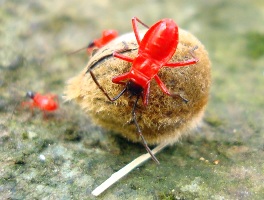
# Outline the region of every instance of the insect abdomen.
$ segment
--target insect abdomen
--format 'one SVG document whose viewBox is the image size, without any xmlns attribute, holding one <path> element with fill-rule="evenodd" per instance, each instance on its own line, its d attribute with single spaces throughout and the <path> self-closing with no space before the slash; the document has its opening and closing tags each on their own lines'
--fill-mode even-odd
<svg viewBox="0 0 264 200">
<path fill-rule="evenodd" d="M 161 62 L 161 64 L 165 63 L 171 58 L 175 51 L 177 47 L 178 41 L 178 27 L 173 20 L 169 19 L 165 19 L 160 21 L 150 28 L 141 42 L 141 48 L 139 49 L 139 53 L 144 52 L 148 54 L 149 58 L 150 58 L 159 62 Z"/>
</svg>

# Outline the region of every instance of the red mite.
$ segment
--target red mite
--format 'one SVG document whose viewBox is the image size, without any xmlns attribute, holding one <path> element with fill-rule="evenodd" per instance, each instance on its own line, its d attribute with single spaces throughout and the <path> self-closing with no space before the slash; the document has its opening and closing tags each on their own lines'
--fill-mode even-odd
<svg viewBox="0 0 264 200">
<path fill-rule="evenodd" d="M 118 32 L 115 30 L 104 30 L 102 33 L 102 37 L 94 40 L 88 44 L 87 48 L 87 52 L 89 55 L 94 48 L 95 47 L 100 48 L 108 43 L 114 39 L 118 36 Z"/>
<path fill-rule="evenodd" d="M 29 106 L 32 111 L 33 111 L 34 107 L 38 108 L 39 109 L 43 112 L 43 116 L 46 117 L 46 113 L 47 111 L 49 112 L 57 110 L 59 108 L 58 99 L 57 95 L 51 94 L 42 95 L 38 93 L 34 93 L 30 91 L 29 90 L 26 94 L 27 97 L 31 98 L 31 101 L 27 102 L 23 102 L 22 105 L 23 106 Z"/>
<path fill-rule="evenodd" d="M 93 72 L 89 69 L 90 74 L 94 81 L 100 89 L 110 101 L 115 101 L 127 91 L 133 96 L 137 96 L 132 109 L 132 118 L 136 126 L 137 131 L 143 142 L 143 144 L 148 152 L 156 163 L 160 163 L 153 154 L 147 144 L 143 136 L 137 121 L 135 111 L 138 100 L 141 97 L 145 106 L 148 104 L 148 101 L 150 89 L 150 82 L 153 78 L 165 94 L 174 97 L 181 98 L 185 103 L 189 102 L 179 94 L 169 92 L 165 85 L 157 74 L 162 67 L 167 67 L 174 68 L 194 64 L 198 62 L 198 59 L 194 57 L 193 51 L 198 47 L 194 47 L 190 52 L 192 59 L 179 62 L 169 62 L 176 50 L 179 40 L 178 27 L 172 19 L 162 19 L 152 26 L 150 28 L 137 18 L 135 16 L 132 20 L 133 29 L 138 45 L 139 45 L 138 54 L 135 58 L 131 58 L 117 52 L 113 52 L 113 56 L 128 62 L 132 62 L 132 66 L 129 72 L 117 76 L 112 79 L 112 83 L 121 84 L 125 86 L 123 90 L 118 95 L 113 98 L 111 98 L 98 82 Z M 140 23 L 149 29 L 141 41 L 136 22 Z"/>
</svg>

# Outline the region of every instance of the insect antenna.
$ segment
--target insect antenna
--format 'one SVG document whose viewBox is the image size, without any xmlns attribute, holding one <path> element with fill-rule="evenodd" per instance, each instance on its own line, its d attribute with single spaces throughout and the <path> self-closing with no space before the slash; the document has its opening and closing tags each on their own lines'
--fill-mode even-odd
<svg viewBox="0 0 264 200">
<path fill-rule="evenodd" d="M 160 163 L 153 153 L 152 152 L 150 148 L 149 148 L 145 139 L 140 128 L 136 118 L 136 114 L 135 112 L 136 106 L 138 101 L 141 96 L 142 95 L 137 95 L 137 97 L 133 106 L 132 113 L 132 117 L 134 122 L 136 126 L 137 131 L 142 140 L 144 146 L 147 151 L 151 156 L 154 161 L 158 164 L 160 164 Z"/>
<path fill-rule="evenodd" d="M 99 88 L 104 94 L 108 99 L 108 100 L 113 101 L 117 100 L 120 96 L 122 96 L 127 89 L 127 87 L 126 87 L 117 95 L 113 98 L 111 98 L 108 94 L 99 83 L 97 80 L 97 79 L 91 69 L 90 72 L 89 70 L 91 76 L 93 80 Z"/>
<path fill-rule="evenodd" d="M 93 41 L 91 42 L 85 47 L 83 47 L 74 51 L 67 53 L 65 54 L 68 56 L 70 56 L 71 55 L 79 52 L 86 49 L 95 47 L 95 43 Z"/>
<path fill-rule="evenodd" d="M 73 54 L 77 53 L 85 49 L 87 49 L 87 47 L 83 47 L 81 48 L 71 52 L 66 53 L 67 56 L 69 56 Z"/>
</svg>

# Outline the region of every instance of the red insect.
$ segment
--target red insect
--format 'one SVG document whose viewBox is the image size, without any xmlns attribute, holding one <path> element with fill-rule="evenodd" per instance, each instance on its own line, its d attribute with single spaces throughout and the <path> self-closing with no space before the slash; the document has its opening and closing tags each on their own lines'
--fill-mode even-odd
<svg viewBox="0 0 264 200">
<path fill-rule="evenodd" d="M 90 67 L 88 71 L 89 71 L 94 81 L 100 89 L 110 101 L 115 101 L 127 91 L 132 95 L 137 96 L 132 109 L 132 118 L 136 126 L 137 131 L 143 142 L 146 149 L 152 157 L 153 160 L 159 163 L 157 159 L 152 153 L 147 144 L 143 136 L 137 121 L 135 111 L 137 103 L 141 96 L 145 107 L 148 103 L 150 88 L 150 83 L 153 78 L 165 94 L 174 97 L 180 98 L 187 103 L 189 101 L 178 94 L 169 92 L 165 85 L 157 74 L 162 67 L 167 67 L 174 68 L 194 64 L 198 62 L 198 59 L 194 57 L 193 51 L 198 47 L 194 47 L 190 52 L 192 59 L 179 62 L 169 62 L 176 50 L 179 40 L 178 27 L 172 19 L 162 19 L 152 26 L 150 28 L 137 18 L 135 16 L 132 20 L 133 29 L 138 45 L 139 45 L 138 54 L 135 58 L 131 58 L 117 52 L 113 52 L 113 56 L 128 62 L 132 62 L 132 66 L 129 72 L 117 76 L 112 79 L 112 83 L 121 84 L 125 86 L 123 90 L 115 97 L 111 98 L 98 82 Z M 140 23 L 149 29 L 141 41 L 136 22 Z"/>
<path fill-rule="evenodd" d="M 88 55 L 92 54 L 93 50 L 96 48 L 100 48 L 102 47 L 117 37 L 118 37 L 118 32 L 115 30 L 104 30 L 102 33 L 102 34 L 101 38 L 95 39 L 89 43 L 86 47 L 81 48 L 75 51 L 68 53 L 68 55 L 70 55 L 78 52 L 82 50 L 86 49 Z"/>
<path fill-rule="evenodd" d="M 25 102 L 22 103 L 22 106 L 29 106 L 32 112 L 33 112 L 33 109 L 36 108 L 40 109 L 43 113 L 43 117 L 46 117 L 46 112 L 51 112 L 57 110 L 59 107 L 58 99 L 57 95 L 51 94 L 42 95 L 38 93 L 34 93 L 30 91 L 28 91 L 25 95 L 31 99 L 31 101 Z"/>
<path fill-rule="evenodd" d="M 95 47 L 100 48 L 108 43 L 114 39 L 118 36 L 118 32 L 115 30 L 104 30 L 102 33 L 102 34 L 101 38 L 96 39 L 89 43 L 87 47 L 87 53 L 90 54 L 94 48 Z"/>
</svg>

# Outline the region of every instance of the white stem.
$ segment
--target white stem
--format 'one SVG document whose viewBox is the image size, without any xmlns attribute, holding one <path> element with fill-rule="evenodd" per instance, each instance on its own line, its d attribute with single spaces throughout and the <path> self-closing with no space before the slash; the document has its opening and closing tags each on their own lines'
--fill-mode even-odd
<svg viewBox="0 0 264 200">
<path fill-rule="evenodd" d="M 94 190 L 92 191 L 92 195 L 97 196 L 99 195 L 116 182 L 127 174 L 132 170 L 147 160 L 151 157 L 149 153 L 145 153 L 147 154 L 144 154 L 135 159 L 124 167 L 110 176 L 109 178 Z M 153 156 L 164 148 L 170 143 L 167 142 L 165 142 L 160 144 L 152 150 Z"/>
</svg>

